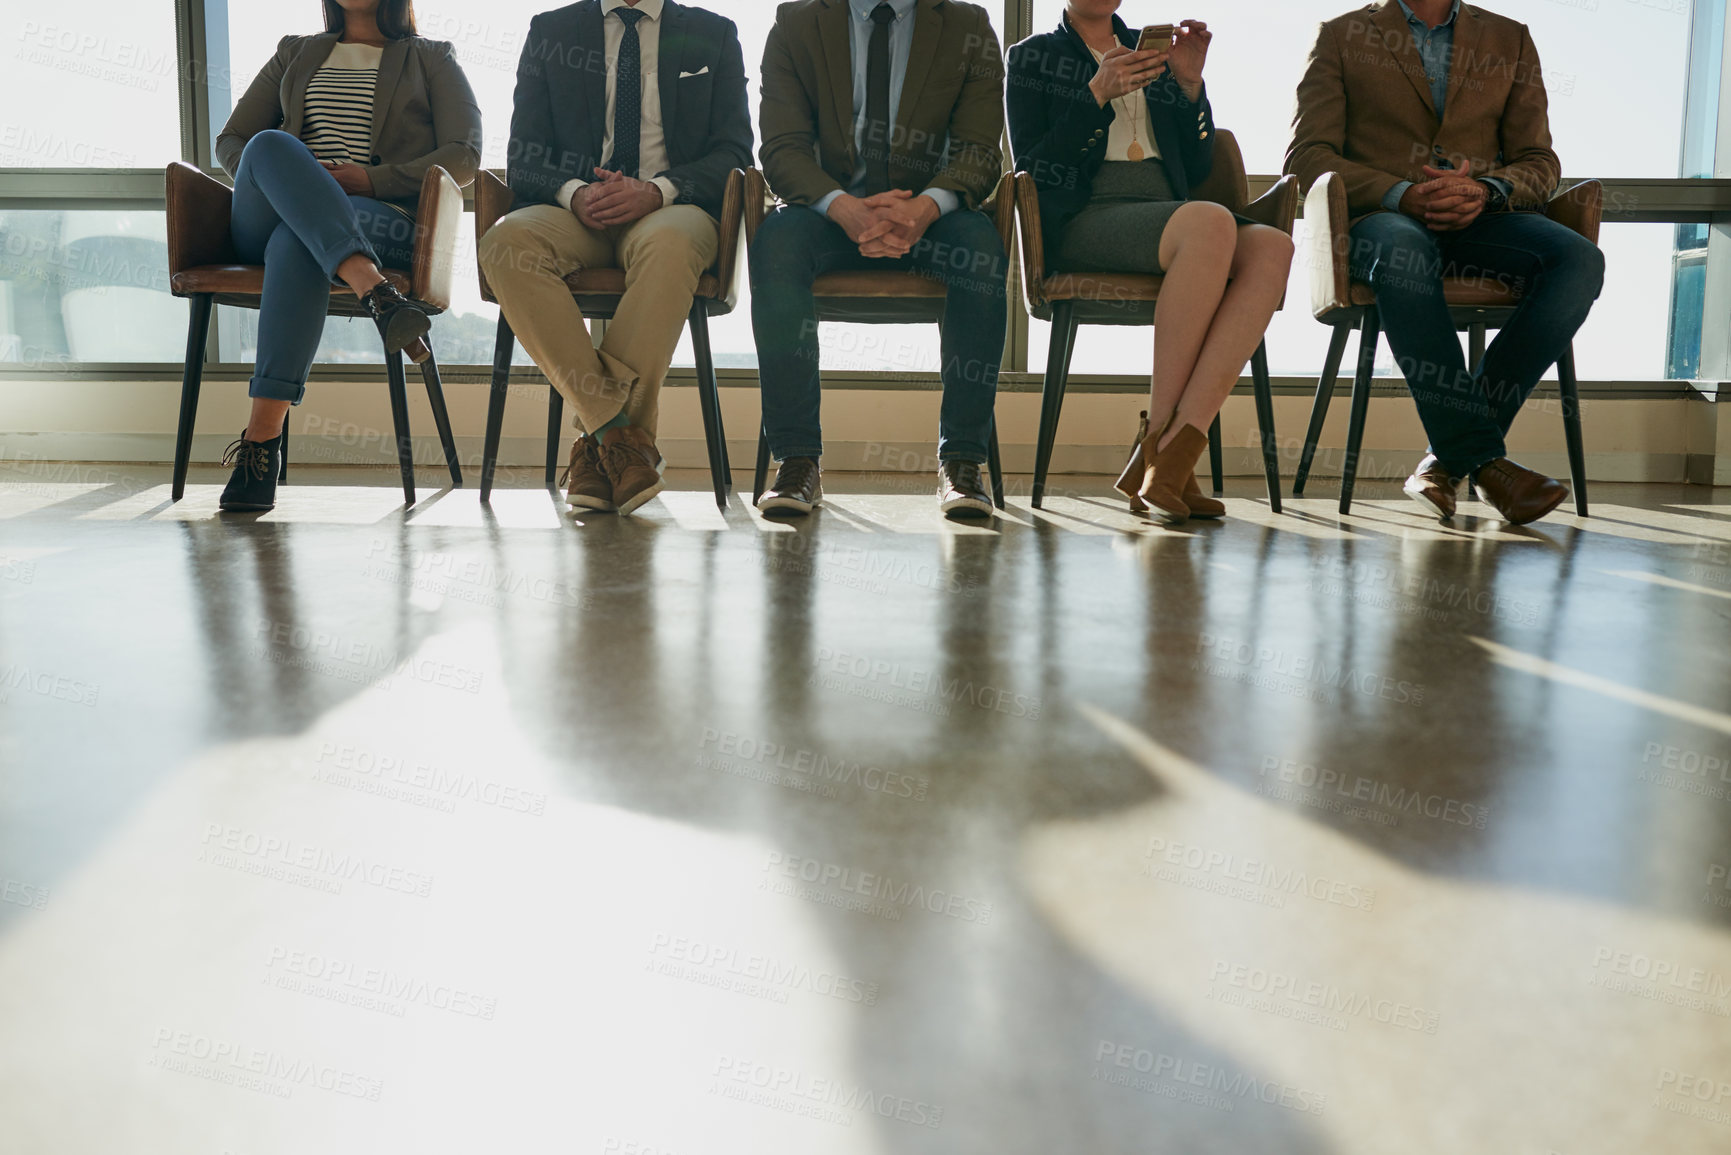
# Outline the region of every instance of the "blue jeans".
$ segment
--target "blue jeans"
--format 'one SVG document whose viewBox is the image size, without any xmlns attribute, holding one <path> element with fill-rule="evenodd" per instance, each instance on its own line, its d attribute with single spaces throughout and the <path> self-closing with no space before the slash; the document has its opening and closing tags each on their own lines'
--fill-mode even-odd
<svg viewBox="0 0 1731 1155">
<path fill-rule="evenodd" d="M 1602 288 L 1606 263 L 1600 248 L 1565 226 L 1532 212 L 1487 214 L 1457 232 L 1436 233 L 1404 214 L 1383 211 L 1361 221 L 1350 229 L 1352 277 L 1368 282 L 1375 291 L 1381 323 L 1416 404 L 1435 456 L 1452 476 L 1464 477 L 1505 454 L 1505 436 L 1542 375 L 1566 353 Z M 1490 344 L 1480 365 L 1469 367 L 1442 292 L 1443 277 L 1461 277 L 1520 288 L 1523 297 L 1510 320 Z"/>
<path fill-rule="evenodd" d="M 235 179 L 230 235 L 240 260 L 265 266 L 255 370 L 249 386 L 249 396 L 299 403 L 317 351 L 338 266 L 351 255 L 364 254 L 382 268 L 407 268 L 413 259 L 415 224 L 402 210 L 373 198 L 347 195 L 302 141 L 278 129 L 257 133 L 245 146 Z"/>
<path fill-rule="evenodd" d="M 806 206 L 784 206 L 768 216 L 757 231 L 751 250 L 752 318 L 759 359 L 764 429 L 774 458 L 821 457 L 819 338 L 813 282 L 821 274 L 838 271 L 911 270 L 946 284 L 945 320 L 940 324 L 943 392 L 938 453 L 940 460 L 987 461 L 1007 315 L 1007 258 L 993 222 L 977 211 L 957 210 L 938 219 L 909 253 L 900 259 L 863 257 L 841 227 Z"/>
</svg>

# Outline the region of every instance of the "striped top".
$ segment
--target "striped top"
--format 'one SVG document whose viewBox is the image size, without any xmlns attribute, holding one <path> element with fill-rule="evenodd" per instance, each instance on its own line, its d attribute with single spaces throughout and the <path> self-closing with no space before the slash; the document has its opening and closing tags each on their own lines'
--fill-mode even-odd
<svg viewBox="0 0 1731 1155">
<path fill-rule="evenodd" d="M 320 161 L 366 165 L 370 162 L 374 95 L 383 48 L 376 46 L 340 43 L 333 48 L 328 59 L 311 77 L 305 94 L 302 139 Z"/>
</svg>

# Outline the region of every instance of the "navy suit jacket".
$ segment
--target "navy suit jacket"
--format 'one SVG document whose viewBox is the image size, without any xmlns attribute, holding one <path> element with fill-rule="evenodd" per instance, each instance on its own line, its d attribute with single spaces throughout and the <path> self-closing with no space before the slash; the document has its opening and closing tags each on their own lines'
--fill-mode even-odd
<svg viewBox="0 0 1731 1155">
<path fill-rule="evenodd" d="M 1016 169 L 1030 173 L 1039 187 L 1042 228 L 1048 254 L 1056 252 L 1064 228 L 1091 199 L 1093 181 L 1103 165 L 1110 128 L 1116 116 L 1114 101 L 1099 107 L 1088 85 L 1099 69 L 1091 51 L 1065 19 L 1054 32 L 1036 35 L 1012 47 L 1008 56 L 1007 117 Z M 1176 197 L 1184 200 L 1212 171 L 1215 128 L 1206 90 L 1194 104 L 1187 100 L 1169 71 L 1144 90 L 1150 125 Z M 1114 15 L 1114 30 L 1121 44 L 1134 49 L 1140 34 Z"/>
<path fill-rule="evenodd" d="M 595 180 L 594 169 L 601 164 L 606 131 L 606 54 L 601 0 L 583 0 L 534 17 L 519 63 L 507 160 L 508 183 L 520 204 L 555 203 L 560 188 L 571 179 Z M 680 191 L 680 202 L 695 204 L 719 218 L 729 172 L 752 164 L 753 140 L 741 46 L 734 22 L 715 13 L 666 1 L 659 21 L 659 93 L 670 167 L 664 174 Z"/>
</svg>

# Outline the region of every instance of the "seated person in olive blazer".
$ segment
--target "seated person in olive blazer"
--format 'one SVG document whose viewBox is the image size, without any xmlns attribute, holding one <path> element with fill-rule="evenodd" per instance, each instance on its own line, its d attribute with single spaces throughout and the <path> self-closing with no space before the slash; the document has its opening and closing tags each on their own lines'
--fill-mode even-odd
<svg viewBox="0 0 1731 1155">
<path fill-rule="evenodd" d="M 1527 523 L 1552 511 L 1569 495 L 1565 485 L 1507 460 L 1505 438 L 1527 397 L 1569 346 L 1603 287 L 1604 257 L 1596 246 L 1542 213 L 1559 182 L 1560 163 L 1551 146 L 1547 95 L 1537 50 L 1524 24 L 1458 0 L 1384 0 L 1378 8 L 1361 8 L 1322 24 L 1301 85 L 1286 166 L 1307 188 L 1327 172 L 1339 173 L 1345 182 L 1351 225 L 1351 275 L 1373 286 L 1380 318 L 1432 445 L 1404 489 L 1429 517 L 1452 518 L 1462 477 L 1474 476 L 1484 497 L 1510 522 Z M 1468 366 L 1443 296 L 1443 278 L 1456 275 L 1510 282 L 1523 289 L 1520 305 L 1476 366 Z"/>
<path fill-rule="evenodd" d="M 750 252 L 754 328 L 759 358 L 765 433 L 780 468 L 759 506 L 767 513 L 806 514 L 821 501 L 819 340 L 813 282 L 821 273 L 879 269 L 914 271 L 945 283 L 947 294 L 942 336 L 943 395 L 938 452 L 940 505 L 946 514 L 990 515 L 993 509 L 978 467 L 987 461 L 1007 308 L 1007 262 L 999 235 L 980 209 L 1002 174 L 1003 67 L 997 38 L 984 8 L 955 0 L 799 0 L 781 5 L 765 49 L 762 72 L 761 160 L 769 186 L 784 204 L 763 221 Z"/>
<path fill-rule="evenodd" d="M 1170 49 L 1136 50 L 1140 35 L 1116 15 L 1121 0 L 1070 0 L 1059 28 L 1015 45 L 1009 56 L 1008 115 L 1016 164 L 1038 184 L 1043 240 L 1054 267 L 1071 272 L 1163 274 L 1167 279 L 1156 304 L 1154 363 L 1149 409 L 1117 486 L 1135 510 L 1167 525 L 1224 516 L 1226 505 L 1203 495 L 1194 475 L 1206 434 L 1257 347 L 1285 291 L 1294 248 L 1288 235 L 1189 195 L 1212 171 L 1215 133 L 1202 75 L 1213 33 L 1200 21 L 1179 24 Z"/>
<path fill-rule="evenodd" d="M 224 510 L 259 511 L 273 508 L 288 409 L 301 400 L 323 329 L 332 282 L 344 283 L 360 298 L 382 333 L 386 351 L 425 358 L 429 319 L 384 279 L 380 267 L 408 268 L 415 243 L 415 214 L 422 178 L 433 165 L 443 166 L 461 186 L 471 184 L 479 166 L 481 119 L 475 98 L 450 44 L 417 37 L 411 0 L 325 0 L 326 32 L 285 38 L 237 104 L 215 145 L 217 159 L 235 180 L 230 233 L 240 260 L 265 266 L 250 422 L 224 459 L 235 468 L 220 503 Z"/>
<path fill-rule="evenodd" d="M 584 0 L 533 18 L 519 66 L 508 158 L 508 179 L 518 206 L 483 236 L 478 257 L 507 320 L 553 386 L 571 405 L 576 429 L 567 476 L 570 505 L 628 515 L 662 491 L 662 457 L 655 443 L 659 394 L 703 274 L 716 260 L 722 204 L 729 173 L 750 166 L 753 140 L 742 52 L 734 22 L 710 11 L 665 0 Z M 592 342 L 582 314 L 563 278 L 581 268 L 623 268 L 627 287 L 599 349 Z"/>
</svg>

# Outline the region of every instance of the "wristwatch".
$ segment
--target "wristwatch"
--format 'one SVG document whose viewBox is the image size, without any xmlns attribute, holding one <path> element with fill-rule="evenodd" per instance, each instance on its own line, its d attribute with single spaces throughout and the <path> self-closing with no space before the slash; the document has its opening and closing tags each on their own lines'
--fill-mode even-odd
<svg viewBox="0 0 1731 1155">
<path fill-rule="evenodd" d="M 1485 207 L 1485 212 L 1498 213 L 1507 211 L 1509 207 L 1509 198 L 1496 182 L 1481 178 L 1479 182 L 1486 187 L 1488 195 Z"/>
</svg>

